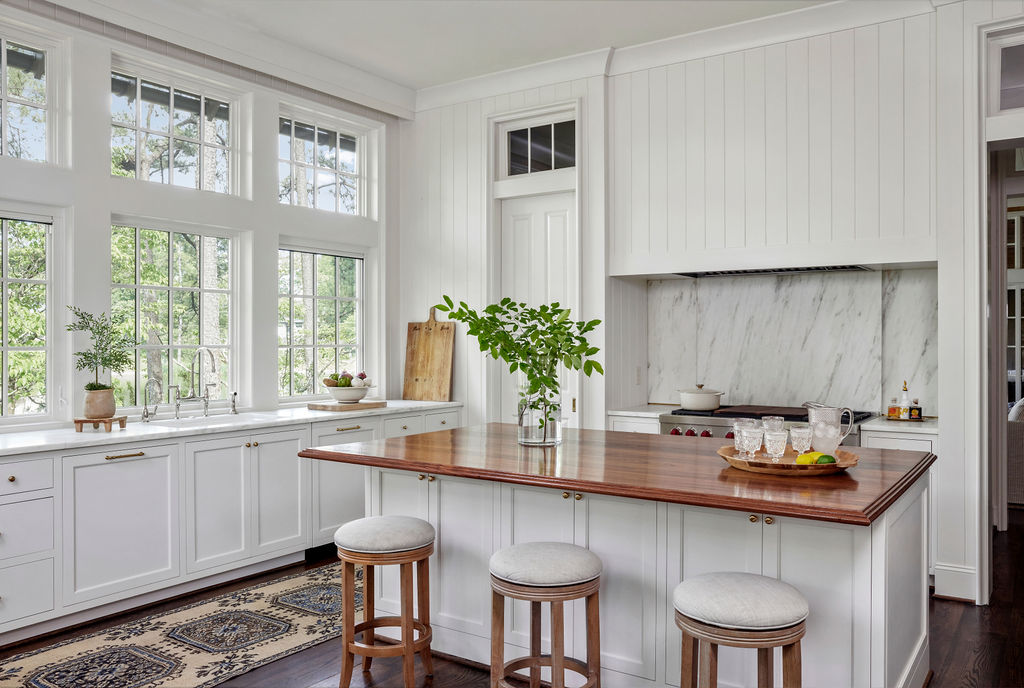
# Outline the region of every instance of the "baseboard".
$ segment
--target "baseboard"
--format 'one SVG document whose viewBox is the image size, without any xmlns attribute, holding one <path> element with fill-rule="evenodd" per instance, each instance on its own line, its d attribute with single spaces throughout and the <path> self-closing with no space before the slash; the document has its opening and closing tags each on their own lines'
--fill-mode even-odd
<svg viewBox="0 0 1024 688">
<path fill-rule="evenodd" d="M 934 585 L 935 595 L 944 598 L 950 598 L 975 602 L 977 590 L 977 572 L 975 568 L 955 565 L 935 563 Z"/>
<path fill-rule="evenodd" d="M 916 655 L 909 669 L 900 683 L 900 688 L 918 688 L 922 687 L 929 681 L 930 669 L 930 648 L 928 636 L 926 635 L 920 644 Z"/>
</svg>

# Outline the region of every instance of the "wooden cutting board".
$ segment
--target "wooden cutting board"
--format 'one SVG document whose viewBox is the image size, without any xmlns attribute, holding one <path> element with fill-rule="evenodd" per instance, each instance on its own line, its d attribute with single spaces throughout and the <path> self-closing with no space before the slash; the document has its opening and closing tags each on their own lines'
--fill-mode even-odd
<svg viewBox="0 0 1024 688">
<path fill-rule="evenodd" d="M 427 322 L 409 322 L 408 327 L 405 369 L 404 376 L 403 400 L 450 401 L 451 397 L 455 323 L 451 322 L 438 323 L 435 318 L 435 310 L 432 306 Z"/>
</svg>

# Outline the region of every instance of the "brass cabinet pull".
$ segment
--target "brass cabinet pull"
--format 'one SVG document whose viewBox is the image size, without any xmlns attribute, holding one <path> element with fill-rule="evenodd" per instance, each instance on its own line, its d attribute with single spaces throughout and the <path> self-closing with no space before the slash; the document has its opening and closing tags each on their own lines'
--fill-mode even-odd
<svg viewBox="0 0 1024 688">
<path fill-rule="evenodd" d="M 766 516 L 764 519 L 764 523 L 767 525 L 772 525 L 774 522 L 774 518 L 770 516 Z"/>
<path fill-rule="evenodd" d="M 563 499 L 567 499 L 570 497 L 570 493 L 568 492 L 563 491 L 562 494 Z"/>
<path fill-rule="evenodd" d="M 446 420 L 442 420 L 440 424 L 442 425 L 446 425 Z"/>
<path fill-rule="evenodd" d="M 759 520 L 758 516 L 754 514 L 749 514 L 748 519 L 751 523 L 755 523 Z"/>
<path fill-rule="evenodd" d="M 259 443 L 257 442 L 253 442 L 253 447 L 258 447 L 259 445 Z"/>
<path fill-rule="evenodd" d="M 583 495 L 580 493 L 576 493 L 575 496 L 575 500 L 578 501 L 582 500 L 583 499 Z"/>
<path fill-rule="evenodd" d="M 418 474 L 417 479 L 421 481 L 425 479 L 427 477 L 423 474 Z"/>
<path fill-rule="evenodd" d="M 12 482 L 12 483 L 16 481 L 16 477 L 13 475 L 12 475 L 8 477 L 8 482 Z"/>
<path fill-rule="evenodd" d="M 104 456 L 105 460 L 112 460 L 124 458 L 138 457 L 145 456 L 144 452 L 140 451 L 139 452 L 123 454 L 115 455 L 110 455 Z M 9 480 L 13 481 L 13 475 Z"/>
<path fill-rule="evenodd" d="M 361 429 L 361 425 L 356 425 L 352 426 L 335 428 L 337 432 L 345 432 L 350 431 L 357 430 Z"/>
<path fill-rule="evenodd" d="M 245 445 L 246 448 L 251 447 L 251 443 L 250 442 L 246 442 Z"/>
<path fill-rule="evenodd" d="M 436 480 L 436 476 L 432 475 L 431 475 L 427 477 L 428 482 L 433 482 Z"/>
<path fill-rule="evenodd" d="M 408 428 L 408 426 L 407 425 L 403 425 L 402 428 L 403 430 L 407 430 Z"/>
</svg>

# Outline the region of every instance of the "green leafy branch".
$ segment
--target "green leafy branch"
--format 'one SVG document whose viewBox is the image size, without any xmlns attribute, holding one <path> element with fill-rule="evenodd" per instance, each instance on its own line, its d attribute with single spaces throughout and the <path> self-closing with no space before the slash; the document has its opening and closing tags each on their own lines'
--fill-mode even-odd
<svg viewBox="0 0 1024 688">
<path fill-rule="evenodd" d="M 110 389 L 110 386 L 99 382 L 99 375 L 101 368 L 116 373 L 122 372 L 133 364 L 133 352 L 136 342 L 133 338 L 119 331 L 106 313 L 96 316 L 78 307 L 68 306 L 75 318 L 66 328 L 69 332 L 80 331 L 88 332 L 92 342 L 92 348 L 74 353 L 77 370 L 94 370 L 94 381 L 86 385 L 86 390 Z"/>
</svg>

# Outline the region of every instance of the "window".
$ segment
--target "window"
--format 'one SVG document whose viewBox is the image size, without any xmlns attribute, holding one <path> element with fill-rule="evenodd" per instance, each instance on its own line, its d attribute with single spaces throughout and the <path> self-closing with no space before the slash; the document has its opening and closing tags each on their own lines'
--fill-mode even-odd
<svg viewBox="0 0 1024 688">
<path fill-rule="evenodd" d="M 507 132 L 507 142 L 508 176 L 512 176 L 575 167 L 575 120 L 561 122 L 517 129 Z"/>
<path fill-rule="evenodd" d="M 50 271 L 49 263 L 51 224 L 8 218 L 0 218 L 0 236 L 2 256 L 2 321 L 3 327 L 2 356 L 3 378 L 1 416 L 27 416 L 44 414 L 49 407 L 47 379 L 49 367 L 47 348 L 50 339 L 49 314 Z"/>
<path fill-rule="evenodd" d="M 117 72 L 111 72 L 111 175 L 224 193 L 231 191 L 231 120 L 229 103 L 148 80 Z"/>
<path fill-rule="evenodd" d="M 0 153 L 11 157 L 45 162 L 48 158 L 47 116 L 48 94 L 46 74 L 46 52 L 42 50 L 0 38 L 0 65 L 3 75 L 0 85 L 0 133 Z"/>
<path fill-rule="evenodd" d="M 172 398 L 168 390 L 169 385 L 179 385 L 182 397 L 203 394 L 208 384 L 217 385 L 210 390 L 210 399 L 225 399 L 230 395 L 232 384 L 232 317 L 233 246 L 230 238 L 191 233 L 115 225 L 111 232 L 111 313 L 113 321 L 137 341 L 134 367 L 113 378 L 115 397 L 119 406 L 131 407 L 144 404 L 143 392 L 148 379 L 160 382 L 164 399 Z"/>
<path fill-rule="evenodd" d="M 359 141 L 357 137 L 282 117 L 279 121 L 279 199 L 281 203 L 351 214 L 360 214 L 360 166 Z"/>
<path fill-rule="evenodd" d="M 362 360 L 360 326 L 362 259 L 283 249 L 279 251 L 278 283 L 279 299 L 278 338 L 279 348 L 278 365 L 279 397 L 307 396 L 322 393 L 320 380 L 335 372 L 359 372 Z"/>
</svg>

